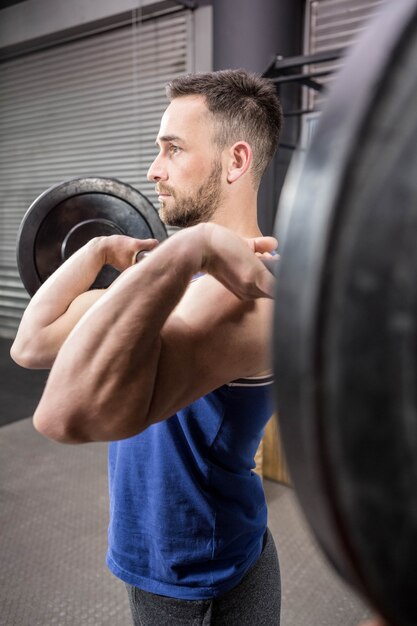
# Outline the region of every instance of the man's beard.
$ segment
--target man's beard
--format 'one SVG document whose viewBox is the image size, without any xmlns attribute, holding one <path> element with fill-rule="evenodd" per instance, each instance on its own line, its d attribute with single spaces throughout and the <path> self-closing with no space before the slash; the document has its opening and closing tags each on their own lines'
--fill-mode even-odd
<svg viewBox="0 0 417 626">
<path fill-rule="evenodd" d="M 221 198 L 221 177 L 222 167 L 220 161 L 214 164 L 212 170 L 207 179 L 193 195 L 182 196 L 180 192 L 175 192 L 168 187 L 163 185 L 158 185 L 159 190 L 163 193 L 165 191 L 170 193 L 174 202 L 172 206 L 168 208 L 165 202 L 161 200 L 159 214 L 161 219 L 165 225 L 183 228 L 192 226 L 199 223 L 209 221 L 220 204 Z"/>
</svg>

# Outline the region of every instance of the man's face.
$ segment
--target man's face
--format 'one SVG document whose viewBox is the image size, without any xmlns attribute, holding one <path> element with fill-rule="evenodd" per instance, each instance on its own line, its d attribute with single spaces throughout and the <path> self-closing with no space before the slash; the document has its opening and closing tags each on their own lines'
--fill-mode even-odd
<svg viewBox="0 0 417 626">
<path fill-rule="evenodd" d="M 155 181 L 160 205 L 160 216 L 163 222 L 172 226 L 185 227 L 210 220 L 222 201 L 222 167 L 220 150 L 212 143 L 213 123 L 210 118 L 203 98 L 199 96 L 184 96 L 173 100 L 163 115 L 157 141 L 160 152 L 148 171 L 148 180 Z"/>
</svg>

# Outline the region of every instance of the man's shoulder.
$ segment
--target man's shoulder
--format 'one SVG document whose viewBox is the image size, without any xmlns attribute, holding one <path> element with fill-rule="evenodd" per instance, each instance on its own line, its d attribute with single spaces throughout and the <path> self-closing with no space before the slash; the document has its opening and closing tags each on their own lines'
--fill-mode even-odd
<svg viewBox="0 0 417 626">
<path fill-rule="evenodd" d="M 273 307 L 273 300 L 266 298 L 260 298 L 252 300 L 241 300 L 211 275 L 202 273 L 194 275 L 183 298 L 177 307 L 176 312 L 187 317 L 195 314 L 200 317 L 211 318 L 213 322 L 227 319 L 231 315 L 233 320 L 236 325 L 244 323 L 245 319 L 268 316 L 272 315 Z"/>
</svg>

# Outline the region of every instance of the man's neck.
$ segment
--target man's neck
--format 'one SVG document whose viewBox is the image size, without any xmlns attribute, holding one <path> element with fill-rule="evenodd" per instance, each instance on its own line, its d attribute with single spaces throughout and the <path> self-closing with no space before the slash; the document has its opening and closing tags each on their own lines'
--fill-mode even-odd
<svg viewBox="0 0 417 626">
<path fill-rule="evenodd" d="M 261 235 L 257 219 L 257 200 L 256 193 L 252 193 L 250 197 L 230 199 L 222 203 L 213 215 L 210 221 L 228 228 L 243 237 L 255 237 Z"/>
</svg>

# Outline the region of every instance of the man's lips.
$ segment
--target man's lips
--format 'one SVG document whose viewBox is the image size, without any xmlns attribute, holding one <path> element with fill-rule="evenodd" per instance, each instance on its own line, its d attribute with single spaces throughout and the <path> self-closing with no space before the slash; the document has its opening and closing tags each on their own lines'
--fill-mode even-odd
<svg viewBox="0 0 417 626">
<path fill-rule="evenodd" d="M 158 189 L 157 187 L 156 191 L 158 194 L 158 198 L 159 198 L 163 199 L 171 196 L 172 195 L 169 191 L 162 189 Z"/>
</svg>

